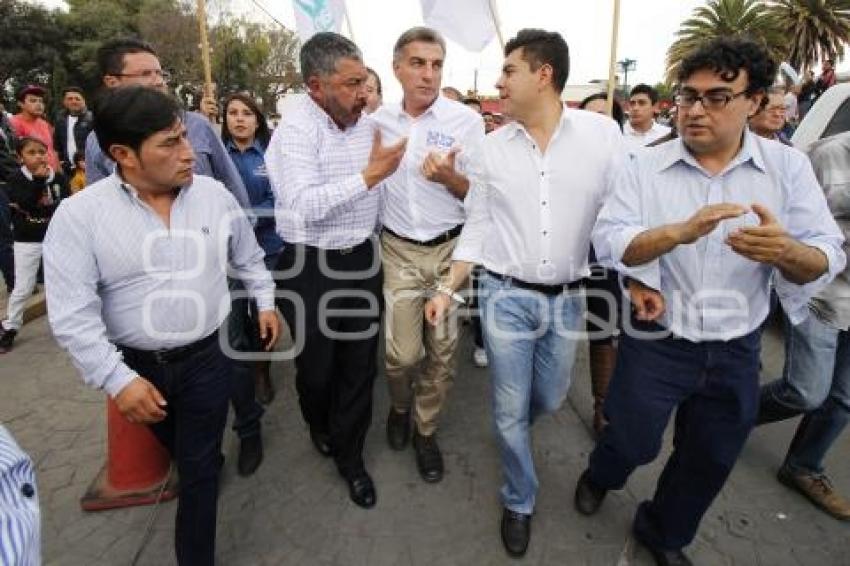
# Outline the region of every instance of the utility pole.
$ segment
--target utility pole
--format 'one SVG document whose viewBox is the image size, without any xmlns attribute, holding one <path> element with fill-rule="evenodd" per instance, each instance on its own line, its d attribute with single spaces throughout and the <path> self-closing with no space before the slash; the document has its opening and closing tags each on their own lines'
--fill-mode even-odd
<svg viewBox="0 0 850 566">
<path fill-rule="evenodd" d="M 623 93 L 623 98 L 627 100 L 629 95 L 628 80 L 628 73 L 635 70 L 637 61 L 633 59 L 626 58 L 617 62 L 619 66 L 623 72 L 624 76 Z"/>
</svg>

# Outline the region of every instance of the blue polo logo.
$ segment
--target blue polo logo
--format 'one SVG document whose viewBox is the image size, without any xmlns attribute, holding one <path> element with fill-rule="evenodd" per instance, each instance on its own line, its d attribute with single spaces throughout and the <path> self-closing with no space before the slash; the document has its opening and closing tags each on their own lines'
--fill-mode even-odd
<svg viewBox="0 0 850 566">
<path fill-rule="evenodd" d="M 427 133 L 427 145 L 438 147 L 442 149 L 449 150 L 454 145 L 455 139 L 454 137 L 440 132 L 439 131 L 429 130 Z"/>
</svg>

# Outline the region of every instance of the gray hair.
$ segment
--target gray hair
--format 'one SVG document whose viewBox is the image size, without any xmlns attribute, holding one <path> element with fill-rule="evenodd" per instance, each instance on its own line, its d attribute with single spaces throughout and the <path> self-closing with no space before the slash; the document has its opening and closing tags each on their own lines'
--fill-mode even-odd
<svg viewBox="0 0 850 566">
<path fill-rule="evenodd" d="M 396 42 L 393 51 L 393 61 L 396 62 L 401 58 L 404 47 L 411 43 L 419 41 L 420 42 L 431 43 L 440 45 L 444 56 L 446 52 L 446 46 L 445 41 L 440 33 L 433 29 L 426 27 L 413 27 L 402 34 Z"/>
<path fill-rule="evenodd" d="M 354 59 L 362 62 L 362 54 L 359 48 L 350 40 L 341 35 L 331 32 L 320 32 L 312 36 L 302 47 L 300 53 L 300 60 L 301 74 L 304 81 L 313 76 L 327 76 L 336 72 L 337 62 L 341 59 Z"/>
</svg>

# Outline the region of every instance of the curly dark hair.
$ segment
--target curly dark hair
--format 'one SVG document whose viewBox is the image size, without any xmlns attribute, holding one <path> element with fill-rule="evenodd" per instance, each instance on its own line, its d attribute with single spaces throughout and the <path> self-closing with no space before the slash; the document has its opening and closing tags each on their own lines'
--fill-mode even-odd
<svg viewBox="0 0 850 566">
<path fill-rule="evenodd" d="M 535 71 L 545 64 L 551 65 L 553 72 L 553 86 L 558 93 L 562 92 L 569 76 L 570 64 L 569 49 L 567 43 L 559 33 L 536 29 L 527 28 L 520 30 L 516 36 L 506 43 L 503 56 L 508 57 L 515 49 L 522 48 L 522 59 L 528 63 L 532 71 Z"/>
<path fill-rule="evenodd" d="M 681 84 L 697 71 L 709 69 L 720 75 L 721 80 L 732 82 L 736 80 L 742 69 L 747 71 L 748 84 L 746 91 L 748 95 L 766 91 L 774 82 L 778 67 L 764 47 L 755 41 L 746 37 L 736 36 L 717 38 L 709 41 L 697 48 L 682 60 L 677 77 L 677 82 Z"/>
</svg>

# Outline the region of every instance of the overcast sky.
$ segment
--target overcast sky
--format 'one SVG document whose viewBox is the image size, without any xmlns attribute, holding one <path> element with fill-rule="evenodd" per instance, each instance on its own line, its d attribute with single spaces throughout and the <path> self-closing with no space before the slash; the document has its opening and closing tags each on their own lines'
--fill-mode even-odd
<svg viewBox="0 0 850 566">
<path fill-rule="evenodd" d="M 538 27 L 560 32 L 568 42 L 571 52 L 570 84 L 582 84 L 594 79 L 607 79 L 613 5 L 613 0 L 496 0 L 504 38 L 509 39 L 524 27 Z M 679 26 L 705 0 L 621 0 L 621 14 L 617 61 L 627 57 L 637 61 L 637 69 L 629 75 L 629 84 L 640 82 L 655 83 L 662 80 L 666 50 L 673 41 Z M 367 64 L 376 69 L 383 79 L 386 100 L 396 100 L 400 95 L 400 90 L 391 70 L 391 49 L 397 37 L 409 27 L 422 24 L 420 0 L 347 0 L 355 40 L 363 51 Z M 471 53 L 449 41 L 443 84 L 454 86 L 464 91 L 473 87 L 474 74 L 478 69 L 478 90 L 485 94 L 495 94 L 494 86 L 502 60 L 498 40 L 494 39 L 481 53 Z M 207 0 L 213 12 L 217 6 L 225 6 L 235 14 L 245 14 L 258 21 L 272 22 L 270 18 L 257 8 L 252 0 Z M 256 0 L 287 27 L 296 28 L 291 0 Z M 49 6 L 63 6 L 62 0 L 33 0 Z M 843 71 L 850 67 L 846 61 L 837 67 Z M 342 32 L 347 35 L 349 31 L 344 24 Z"/>
</svg>

